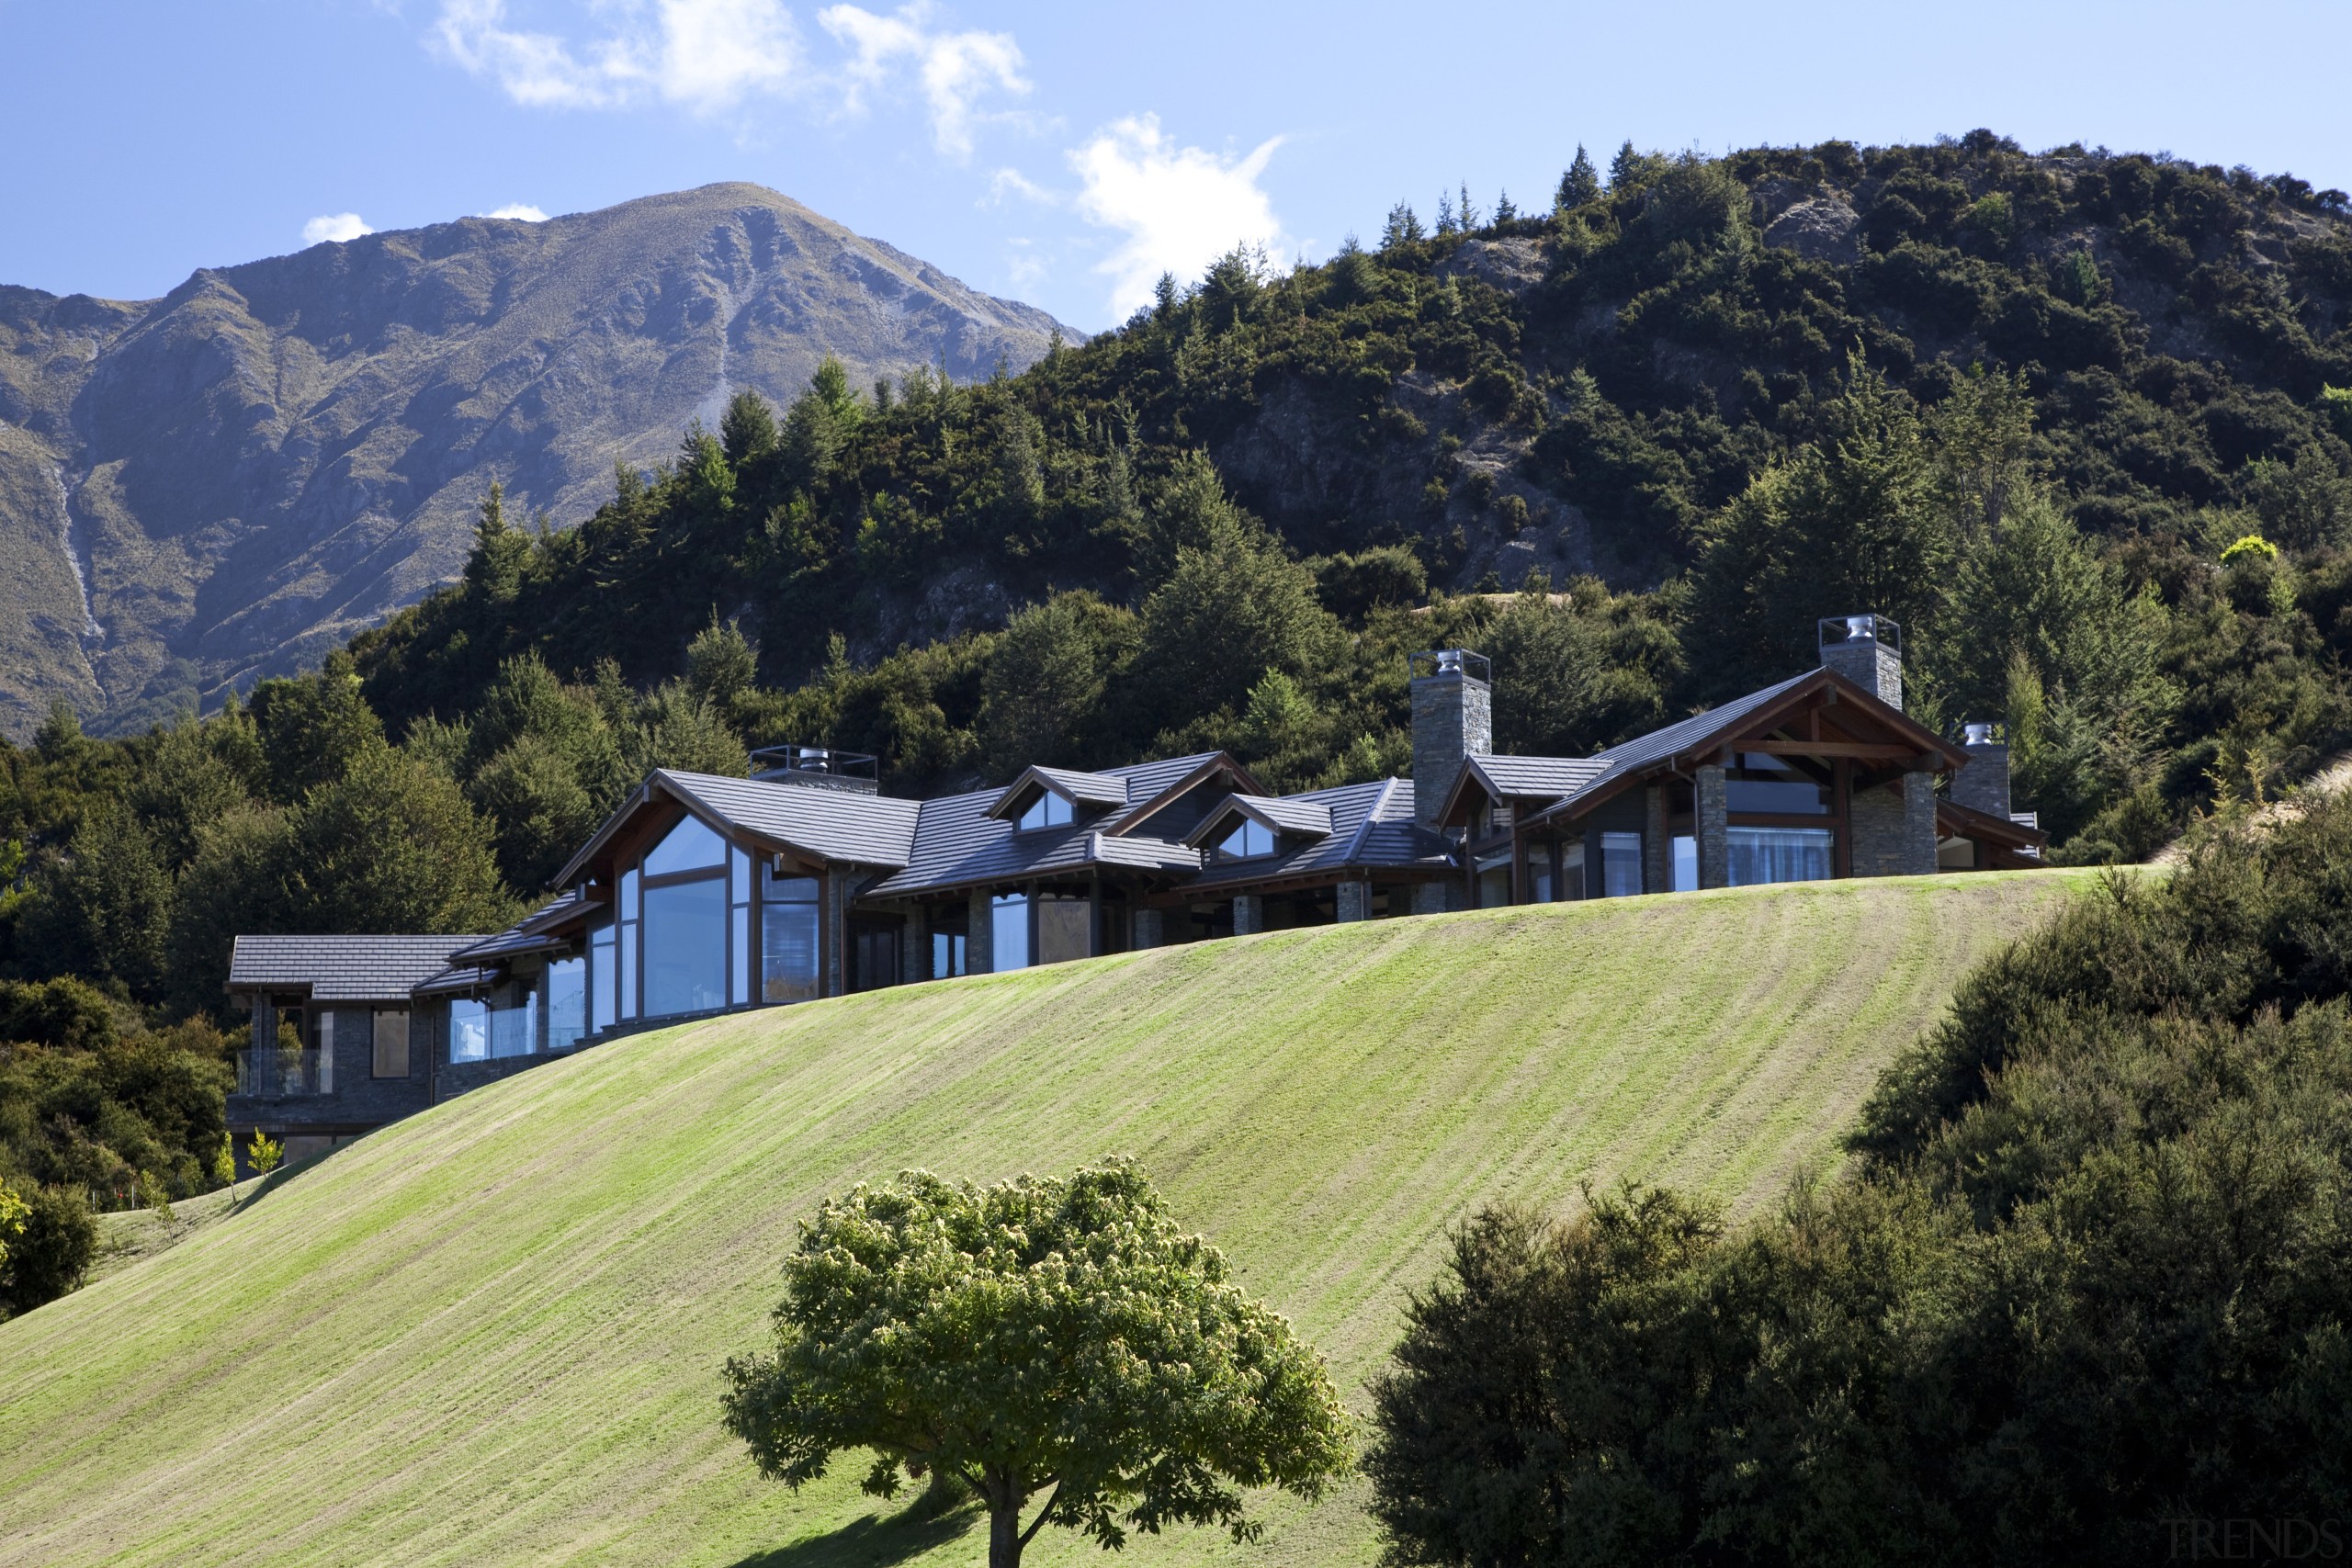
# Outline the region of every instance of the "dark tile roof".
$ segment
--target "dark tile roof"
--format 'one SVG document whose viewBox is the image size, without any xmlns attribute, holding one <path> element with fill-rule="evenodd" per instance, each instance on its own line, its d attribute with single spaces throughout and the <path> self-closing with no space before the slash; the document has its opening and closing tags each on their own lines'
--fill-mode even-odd
<svg viewBox="0 0 2352 1568">
<path fill-rule="evenodd" d="M 1227 797 L 1189 838 L 1197 844 L 1217 830 L 1218 819 L 1235 811 L 1247 812 L 1268 827 L 1283 832 L 1319 838 L 1333 832 L 1333 818 L 1329 803 L 1310 795 L 1272 796 L 1236 794 Z"/>
<path fill-rule="evenodd" d="M 485 966 L 455 965 L 442 970 L 420 981 L 413 989 L 420 995 L 442 994 L 477 989 L 491 985 L 495 976 L 495 968 Z"/>
<path fill-rule="evenodd" d="M 1670 759 L 1766 707 L 1802 684 L 1825 672 L 1816 668 L 1611 748 L 1588 761 L 1602 765 L 1565 798 L 1538 815 L 1538 818 L 1573 810 L 1581 802 L 1601 798 L 1628 775 Z"/>
<path fill-rule="evenodd" d="M 890 897 L 1042 876 L 1080 874 L 1097 864 L 1131 869 L 1188 873 L 1200 865 L 1197 851 L 1146 834 L 1107 835 L 1100 819 L 1022 833 L 991 812 L 1005 792 L 992 789 L 922 802 L 913 834 L 912 853 L 901 871 L 862 891 L 862 897 Z M 1116 782 L 1125 790 L 1125 804 L 1138 807 L 1194 773 L 1216 753 L 1152 761 L 1084 776 Z"/>
<path fill-rule="evenodd" d="M 1229 890 L 1238 886 L 1351 870 L 1448 871 L 1453 866 L 1449 844 L 1442 837 L 1419 827 L 1414 820 L 1410 782 L 1394 778 L 1281 797 L 1284 804 L 1320 806 L 1329 812 L 1330 830 L 1327 836 L 1275 855 L 1243 861 L 1211 863 L 1187 886 Z"/>
<path fill-rule="evenodd" d="M 312 935 L 241 934 L 234 938 L 228 989 L 307 988 L 312 999 L 322 1001 L 390 1001 L 405 999 L 417 984 L 447 967 L 453 952 L 485 939 L 477 935 Z"/>
<path fill-rule="evenodd" d="M 897 868 L 910 863 L 920 803 L 890 796 L 658 769 L 654 776 L 681 795 L 724 821 L 755 836 L 830 861 Z"/>
<path fill-rule="evenodd" d="M 599 901 L 587 897 L 585 888 L 573 890 L 547 904 L 506 931 L 453 952 L 447 956 L 454 964 L 474 964 L 513 954 L 564 945 L 565 939 L 549 934 L 557 929 L 598 906 Z"/>
<path fill-rule="evenodd" d="M 1116 775 L 1034 765 L 1004 790 L 1002 798 L 1008 803 L 1033 780 L 1048 784 L 1066 797 L 1079 804 L 1098 807 L 1125 807 L 1133 802 L 1126 779 Z"/>
<path fill-rule="evenodd" d="M 1608 769 L 1607 757 L 1565 758 L 1474 753 L 1465 760 L 1493 793 L 1508 797 L 1559 799 L 1570 795 Z"/>
</svg>

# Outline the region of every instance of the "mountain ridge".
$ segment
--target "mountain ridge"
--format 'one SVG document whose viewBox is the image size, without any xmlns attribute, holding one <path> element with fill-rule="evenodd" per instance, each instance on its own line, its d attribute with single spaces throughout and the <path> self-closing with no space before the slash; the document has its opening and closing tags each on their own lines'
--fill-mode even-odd
<svg viewBox="0 0 2352 1568">
<path fill-rule="evenodd" d="M 195 272 L 158 300 L 121 301 L 0 286 L 0 728 L 24 735 L 55 697 L 72 701 L 94 729 L 119 731 L 308 661 L 451 576 L 464 558 L 473 506 L 496 478 L 520 509 L 573 518 L 594 508 L 618 461 L 643 467 L 666 456 L 689 419 L 714 420 L 728 393 L 745 385 L 786 401 L 829 352 L 862 379 L 932 363 L 966 380 L 1034 361 L 1064 327 L 1038 310 L 971 290 L 936 267 L 755 185 L 725 182 L 536 222 L 470 217 Z"/>
</svg>

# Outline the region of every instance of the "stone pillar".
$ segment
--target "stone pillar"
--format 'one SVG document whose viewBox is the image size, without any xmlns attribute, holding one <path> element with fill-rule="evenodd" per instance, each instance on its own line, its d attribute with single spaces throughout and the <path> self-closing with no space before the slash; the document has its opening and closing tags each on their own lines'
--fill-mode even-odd
<svg viewBox="0 0 2352 1568">
<path fill-rule="evenodd" d="M 1470 673 L 1461 650 L 1447 650 L 1432 674 L 1414 677 L 1409 682 L 1415 819 L 1429 827 L 1454 782 L 1466 755 L 1488 753 L 1492 745 L 1492 694 L 1489 682 Z"/>
<path fill-rule="evenodd" d="M 900 980 L 902 984 L 915 984 L 930 977 L 927 922 L 922 910 L 918 908 L 903 916 L 900 958 Z"/>
<path fill-rule="evenodd" d="M 1879 787 L 1853 792 L 1849 807 L 1853 875 L 1861 876 L 1931 874 L 1937 868 L 1933 774 L 1915 772 Z"/>
<path fill-rule="evenodd" d="M 1232 902 L 1234 931 L 1236 935 L 1251 934 L 1262 931 L 1265 928 L 1264 898 L 1262 895 L 1242 894 L 1235 897 Z"/>
<path fill-rule="evenodd" d="M 1939 871 L 1935 774 L 1917 771 L 1905 776 L 1904 874 L 1930 874 Z"/>
<path fill-rule="evenodd" d="M 1449 890 L 1453 880 L 1450 876 L 1443 879 L 1417 881 L 1412 886 L 1410 911 L 1414 916 L 1447 913 Z"/>
<path fill-rule="evenodd" d="M 1354 923 L 1372 919 L 1373 889 L 1368 881 L 1348 880 L 1339 884 L 1335 893 L 1338 923 Z"/>
<path fill-rule="evenodd" d="M 820 995 L 832 997 L 846 995 L 848 873 L 831 870 L 822 878 L 820 912 L 823 980 Z"/>
<path fill-rule="evenodd" d="M 1165 944 L 1166 912 L 1158 908 L 1136 908 L 1131 916 L 1131 946 L 1137 951 L 1159 947 Z"/>
<path fill-rule="evenodd" d="M 993 928 L 991 900 L 987 890 L 978 890 L 970 894 L 967 908 L 967 974 L 980 975 L 993 973 Z"/>
<path fill-rule="evenodd" d="M 1970 762 L 1953 775 L 1949 795 L 1953 803 L 2009 820 L 2012 807 L 2009 754 L 2006 742 L 1991 740 L 1970 740 L 1962 745 Z"/>
<path fill-rule="evenodd" d="M 1643 888 L 1645 893 L 1663 893 L 1672 889 L 1672 847 L 1668 833 L 1665 787 L 1661 784 L 1646 786 L 1644 796 L 1645 813 L 1642 839 L 1643 868 Z"/>
<path fill-rule="evenodd" d="M 1699 886 L 1702 888 L 1728 886 L 1727 796 L 1725 769 L 1718 764 L 1702 765 L 1695 773 L 1695 810 Z"/>
</svg>

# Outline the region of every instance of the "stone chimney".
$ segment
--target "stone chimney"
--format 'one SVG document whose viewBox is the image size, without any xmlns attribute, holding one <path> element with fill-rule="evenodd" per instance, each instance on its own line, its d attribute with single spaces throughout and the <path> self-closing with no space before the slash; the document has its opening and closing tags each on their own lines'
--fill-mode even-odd
<svg viewBox="0 0 2352 1568">
<path fill-rule="evenodd" d="M 1899 625 L 1882 616 L 1865 614 L 1821 618 L 1818 624 L 1820 664 L 1849 679 L 1900 712 L 1903 707 L 1901 636 Z"/>
<path fill-rule="evenodd" d="M 2009 751 L 1996 724 L 1973 720 L 1962 726 L 1962 747 L 1970 761 L 1952 775 L 1949 795 L 1953 804 L 1993 815 L 2007 822 L 2012 816 Z"/>
<path fill-rule="evenodd" d="M 1410 657 L 1414 803 L 1417 821 L 1430 827 L 1455 780 L 1465 756 L 1492 750 L 1492 709 L 1491 666 L 1485 657 L 1461 649 L 1417 652 Z"/>
</svg>

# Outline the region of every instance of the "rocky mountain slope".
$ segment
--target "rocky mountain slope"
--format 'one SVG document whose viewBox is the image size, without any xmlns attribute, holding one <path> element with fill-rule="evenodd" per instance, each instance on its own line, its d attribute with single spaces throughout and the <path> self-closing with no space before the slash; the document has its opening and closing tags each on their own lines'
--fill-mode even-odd
<svg viewBox="0 0 2352 1568">
<path fill-rule="evenodd" d="M 748 386 L 781 403 L 799 392 L 822 355 L 838 354 L 860 380 L 931 363 L 966 379 L 1038 358 L 1057 324 L 1039 310 L 978 293 L 931 266 L 756 186 L 729 183 L 536 223 L 473 218 L 195 274 L 164 299 L 126 303 L 0 287 L 0 730 L 22 737 L 56 696 L 70 698 L 93 729 L 123 730 L 260 675 L 291 670 L 452 575 L 464 559 L 474 506 L 495 478 L 518 507 L 576 522 L 609 493 L 616 462 L 648 465 L 673 451 L 682 427 Z"/>
</svg>

